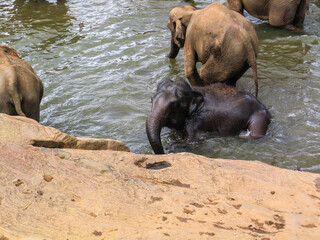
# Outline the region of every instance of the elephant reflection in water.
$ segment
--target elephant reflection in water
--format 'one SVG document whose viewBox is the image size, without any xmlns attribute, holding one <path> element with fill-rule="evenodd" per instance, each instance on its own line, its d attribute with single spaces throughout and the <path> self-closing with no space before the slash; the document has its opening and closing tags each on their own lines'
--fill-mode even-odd
<svg viewBox="0 0 320 240">
<path fill-rule="evenodd" d="M 65 4 L 67 0 L 59 0 L 55 3 L 51 3 L 45 0 L 15 0 L 13 4 L 14 6 L 14 15 L 12 16 L 12 20 L 17 20 L 21 21 L 21 23 L 27 27 L 30 27 L 30 23 L 33 28 L 37 28 L 38 25 L 45 25 L 40 21 L 45 20 L 46 27 L 50 26 L 51 27 L 55 27 L 55 25 L 66 27 L 66 25 L 70 25 L 69 21 L 73 18 L 68 15 L 69 7 Z"/>
<path fill-rule="evenodd" d="M 28 1 L 39 2 L 47 2 L 47 0 L 30 0 Z M 66 0 L 56 0 L 57 3 L 66 3 Z"/>
<path fill-rule="evenodd" d="M 15 2 L 19 4 L 19 3 L 23 3 L 22 4 L 26 2 L 33 4 L 34 3 L 39 3 L 52 4 L 50 3 L 46 0 L 16 0 Z M 59 4 L 63 4 L 67 2 L 67 0 L 56 0 L 56 3 Z"/>
<path fill-rule="evenodd" d="M 247 93 L 239 91 L 234 87 L 219 83 L 212 84 L 204 87 L 191 87 L 185 80 L 179 80 L 175 82 L 168 80 L 164 80 L 158 84 L 157 90 L 152 99 L 152 108 L 150 113 L 147 118 L 146 127 L 147 135 L 152 148 L 156 154 L 163 154 L 164 150 L 161 141 L 161 128 L 166 127 L 176 130 L 184 135 L 185 139 L 183 142 L 171 144 L 170 149 L 184 147 L 191 142 L 196 142 L 200 140 L 208 134 L 222 134 L 224 135 L 237 134 L 244 130 L 249 130 L 248 139 L 258 139 L 263 137 L 266 133 L 271 117 L 270 113 L 260 101 L 251 95 Z"/>
<path fill-rule="evenodd" d="M 38 31 L 44 31 L 51 34 L 46 34 L 47 38 L 41 38 L 41 46 L 46 47 L 47 43 L 51 45 L 59 41 L 65 41 L 69 36 L 74 34 L 70 30 L 73 24 L 72 21 L 75 17 L 68 15 L 69 8 L 66 4 L 67 0 L 58 0 L 54 3 L 43 0 L 16 0 L 13 2 L 14 6 L 14 13 L 11 18 L 11 22 L 18 22 L 22 23 L 18 25 L 13 29 L 6 29 L 6 31 L 11 31 L 15 34 L 18 30 L 17 28 L 22 28 L 21 31 L 28 33 L 33 30 Z"/>
</svg>

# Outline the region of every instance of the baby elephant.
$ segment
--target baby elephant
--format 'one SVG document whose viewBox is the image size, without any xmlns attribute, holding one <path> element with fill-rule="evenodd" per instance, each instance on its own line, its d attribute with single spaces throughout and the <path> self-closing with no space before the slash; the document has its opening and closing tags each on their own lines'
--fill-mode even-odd
<svg viewBox="0 0 320 240">
<path fill-rule="evenodd" d="M 43 94 L 43 84 L 31 66 L 26 62 L 20 58 L 15 50 L 8 46 L 0 45 L 0 113 L 5 113 L 11 115 L 17 115 L 29 117 L 39 122 L 40 116 L 40 104 Z"/>
<path fill-rule="evenodd" d="M 261 102 L 251 95 L 247 93 L 239 91 L 235 88 L 226 84 L 218 83 L 202 87 L 191 87 L 185 80 L 179 80 L 175 82 L 168 80 L 164 80 L 158 84 L 156 92 L 152 98 L 152 108 L 150 113 L 147 118 L 146 127 L 148 138 L 153 150 L 157 154 L 164 154 L 164 150 L 161 141 L 160 135 L 162 127 L 167 127 L 183 133 L 185 137 L 185 142 L 176 145 L 182 147 L 191 142 L 196 142 L 209 133 L 224 134 L 229 135 L 234 134 L 238 134 L 242 131 L 247 129 L 251 132 L 248 136 L 249 139 L 255 139 L 262 138 L 266 133 L 271 116 L 267 109 Z"/>
</svg>

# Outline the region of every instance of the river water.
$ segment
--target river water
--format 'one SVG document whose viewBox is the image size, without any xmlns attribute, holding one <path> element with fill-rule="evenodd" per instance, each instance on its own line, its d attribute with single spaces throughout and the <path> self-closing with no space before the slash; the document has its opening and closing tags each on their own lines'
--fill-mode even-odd
<svg viewBox="0 0 320 240">
<path fill-rule="evenodd" d="M 183 50 L 174 61 L 166 58 L 170 45 L 170 33 L 166 26 L 169 11 L 174 7 L 187 4 L 178 0 L 86 0 L 46 1 L 0 0 L 0 43 L 8 45 L 16 49 L 22 58 L 30 63 L 43 81 L 45 90 L 41 106 L 41 124 L 54 127 L 66 133 L 81 137 L 110 138 L 124 141 L 134 153 L 152 153 L 145 131 L 145 121 L 151 107 L 150 99 L 158 82 L 164 78 L 177 79 L 184 78 Z M 246 15 L 249 19 L 255 23 L 259 39 L 258 69 L 259 83 L 259 98 L 271 112 L 273 119 L 265 138 L 257 141 L 248 141 L 237 136 L 231 137 L 214 137 L 189 147 L 185 151 L 216 158 L 259 160 L 276 166 L 320 173 L 320 36 L 320 4 L 318 0 L 310 0 L 310 15 L 306 16 L 303 33 L 296 33 L 271 27 L 268 23 Z M 249 69 L 237 83 L 238 88 L 253 93 L 254 89 L 251 71 Z M 163 129 L 162 138 L 164 145 L 179 140 L 179 135 Z M 192 6 L 203 8 L 213 0 L 189 1 Z"/>
</svg>

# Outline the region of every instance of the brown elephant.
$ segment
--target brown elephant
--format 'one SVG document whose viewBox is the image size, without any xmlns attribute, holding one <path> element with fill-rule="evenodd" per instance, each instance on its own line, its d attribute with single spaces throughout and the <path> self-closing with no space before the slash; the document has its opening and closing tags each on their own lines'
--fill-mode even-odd
<svg viewBox="0 0 320 240">
<path fill-rule="evenodd" d="M 242 14 L 244 9 L 251 15 L 257 18 L 264 20 L 269 20 L 270 25 L 277 27 L 284 27 L 288 29 L 296 30 L 297 28 L 294 26 L 300 26 L 303 24 L 305 16 L 305 12 L 309 13 L 309 0 L 247 0 L 227 0 L 227 7 L 233 10 Z"/>
<path fill-rule="evenodd" d="M 43 94 L 43 85 L 40 79 L 30 65 L 19 57 L 17 53 L 13 48 L 4 45 L 0 45 L 0 112 L 12 115 L 17 115 L 29 117 L 39 122 L 40 116 L 40 104 Z"/>
<path fill-rule="evenodd" d="M 256 61 L 258 49 L 258 39 L 254 25 L 247 19 L 240 14 L 233 11 L 218 2 L 215 2 L 204 8 L 197 11 L 193 6 L 185 5 L 187 6 L 173 8 L 170 12 L 167 26 L 171 32 L 171 48 L 168 57 L 172 59 L 176 57 L 180 49 L 184 47 L 185 75 L 193 86 L 201 86 L 219 82 L 235 86 L 236 82 L 246 71 L 250 67 L 252 68 L 255 85 L 255 94 L 257 97 L 258 91 L 258 82 Z M 196 67 L 196 62 L 200 62 L 204 64 L 199 74 Z"/>
</svg>

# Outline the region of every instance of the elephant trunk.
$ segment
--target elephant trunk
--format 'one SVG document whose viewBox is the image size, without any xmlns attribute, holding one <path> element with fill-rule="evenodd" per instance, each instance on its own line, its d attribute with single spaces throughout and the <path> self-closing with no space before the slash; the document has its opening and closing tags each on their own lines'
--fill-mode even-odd
<svg viewBox="0 0 320 240">
<path fill-rule="evenodd" d="M 171 37 L 171 46 L 170 51 L 168 55 L 169 58 L 176 58 L 176 57 L 178 54 L 180 49 L 176 43 L 174 41 L 174 35 L 172 32 Z"/>
<path fill-rule="evenodd" d="M 146 130 L 149 142 L 155 154 L 164 154 L 164 150 L 161 141 L 160 133 L 161 135 L 161 130 L 164 125 L 166 113 L 167 112 L 166 107 L 162 107 L 161 109 L 157 109 L 156 111 L 152 111 L 148 116 L 146 124 Z"/>
</svg>

